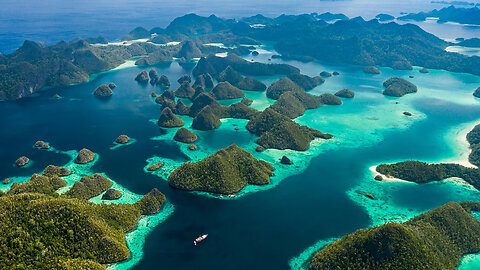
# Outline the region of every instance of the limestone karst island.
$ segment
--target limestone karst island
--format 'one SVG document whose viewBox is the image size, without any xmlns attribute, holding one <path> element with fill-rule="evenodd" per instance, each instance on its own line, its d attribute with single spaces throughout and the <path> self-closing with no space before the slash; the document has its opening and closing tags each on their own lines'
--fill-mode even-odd
<svg viewBox="0 0 480 270">
<path fill-rule="evenodd" d="M 479 1 L 383 0 L 270 0 L 126 1 L 104 0 L 5 0 L 1 2 L 0 21 L 0 269 L 119 270 L 165 269 L 170 270 L 234 270 L 257 269 L 296 270 L 401 270 L 422 269 L 471 270 L 480 268 L 480 5 Z"/>
</svg>

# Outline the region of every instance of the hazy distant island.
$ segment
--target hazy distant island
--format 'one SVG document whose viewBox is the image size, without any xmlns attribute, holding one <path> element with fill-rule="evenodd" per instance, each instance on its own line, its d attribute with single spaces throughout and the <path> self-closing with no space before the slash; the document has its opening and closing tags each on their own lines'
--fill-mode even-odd
<svg viewBox="0 0 480 270">
<path fill-rule="evenodd" d="M 238 20 L 220 18 L 215 16 L 203 17 L 193 14 L 189 14 L 175 19 L 165 29 L 157 27 L 147 30 L 139 26 L 123 38 L 132 42 L 120 45 L 107 43 L 104 38 L 79 39 L 50 46 L 35 42 L 27 41 L 14 53 L 0 56 L 0 99 L 19 99 L 44 87 L 54 87 L 87 81 L 91 74 L 111 69 L 134 57 L 141 57 L 136 61 L 136 65 L 149 65 L 177 58 L 181 61 L 208 56 L 220 52 L 234 53 L 241 56 L 249 53 L 255 49 L 250 46 L 271 42 L 282 57 L 309 61 L 315 59 L 335 64 L 353 64 L 363 66 L 383 66 L 398 69 L 411 69 L 412 65 L 480 75 L 480 57 L 471 57 L 447 52 L 443 50 L 450 44 L 424 31 L 417 26 L 409 24 L 401 25 L 395 23 L 381 24 L 377 20 L 365 21 L 360 17 L 348 19 L 345 15 L 331 14 L 285 15 L 275 18 L 269 18 L 259 15 Z M 287 75 L 298 72 L 293 68 L 271 68 L 260 70 L 254 62 L 253 69 L 236 64 L 230 65 L 239 72 L 253 76 L 279 73 Z M 248 77 L 241 81 L 231 82 L 232 86 L 263 90 L 262 85 Z M 210 67 L 199 61 L 198 66 L 215 76 L 227 67 L 223 64 L 219 70 L 209 70 Z M 222 43 L 228 47 L 206 46 L 210 43 Z M 194 76 L 202 75 L 194 70 Z"/>
<path fill-rule="evenodd" d="M 480 10 L 477 6 L 470 8 L 457 8 L 453 5 L 456 3 L 452 3 L 452 5 L 448 7 L 437 10 L 435 9 L 429 12 L 411 13 L 397 18 L 400 20 L 404 20 L 425 21 L 428 17 L 434 18 L 438 18 L 438 23 L 453 22 L 464 24 L 471 24 L 480 25 Z"/>
</svg>

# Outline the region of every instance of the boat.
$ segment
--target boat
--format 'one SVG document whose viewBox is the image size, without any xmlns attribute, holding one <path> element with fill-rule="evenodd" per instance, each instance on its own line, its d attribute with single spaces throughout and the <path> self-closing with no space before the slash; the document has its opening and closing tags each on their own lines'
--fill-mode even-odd
<svg viewBox="0 0 480 270">
<path fill-rule="evenodd" d="M 197 246 L 197 244 L 205 240 L 208 236 L 208 234 L 204 234 L 204 235 L 197 237 L 194 241 L 194 245 Z"/>
</svg>

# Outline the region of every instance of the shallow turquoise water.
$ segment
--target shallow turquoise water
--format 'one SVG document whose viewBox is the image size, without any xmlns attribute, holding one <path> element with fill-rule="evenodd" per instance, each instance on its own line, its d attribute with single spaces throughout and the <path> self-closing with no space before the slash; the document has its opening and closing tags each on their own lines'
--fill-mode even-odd
<svg viewBox="0 0 480 270">
<path fill-rule="evenodd" d="M 112 268 L 156 269 L 160 266 L 166 269 L 237 269 L 256 268 L 296 269 L 325 243 L 358 229 L 391 221 L 402 221 L 449 201 L 479 200 L 479 192 L 459 182 L 447 182 L 422 185 L 394 182 L 375 182 L 369 168 L 380 163 L 414 159 L 436 162 L 444 160 L 464 162 L 469 148 L 461 139 L 467 129 L 480 120 L 479 101 L 471 95 L 480 83 L 480 77 L 434 70 L 427 74 L 420 74 L 417 67 L 412 71 L 394 71 L 385 67 L 380 75 L 366 75 L 357 66 L 329 66 L 318 62 L 308 63 L 277 60 L 271 62 L 287 62 L 300 68 L 303 73 L 314 76 L 324 70 L 340 72 L 340 76 L 328 78 L 325 83 L 309 92 L 317 94 L 348 88 L 356 92 L 356 97 L 340 106 L 326 106 L 308 111 L 295 121 L 333 134 L 335 139 L 314 141 L 309 150 L 304 152 L 269 150 L 259 153 L 254 152 L 256 137 L 245 129 L 246 120 L 223 119 L 219 130 L 198 133 L 197 151 L 187 151 L 188 145 L 172 141 L 176 129 L 161 129 L 155 124 L 161 109 L 152 100 L 150 93 L 159 89 L 149 85 L 138 85 L 133 79 L 141 68 L 131 67 L 100 74 L 87 83 L 60 89 L 52 89 L 21 101 L 0 103 L 0 121 L 11 127 L 10 131 L 0 133 L 2 162 L 0 166 L 0 178 L 9 177 L 14 181 L 26 181 L 32 173 L 41 171 L 47 164 L 66 165 L 77 174 L 66 180 L 70 185 L 82 175 L 99 172 L 115 181 L 115 187 L 123 191 L 121 202 L 133 202 L 156 186 L 170 199 L 162 214 L 141 221 L 139 229 L 126 236 L 133 258 Z M 169 188 L 166 180 L 169 173 L 184 162 L 199 160 L 234 142 L 256 156 L 274 164 L 276 171 L 271 184 L 260 187 L 247 187 L 235 198 L 221 198 L 203 193 L 185 192 Z M 392 76 L 402 76 L 419 86 L 419 93 L 391 99 L 382 95 L 382 82 Z M 191 64 L 181 66 L 175 62 L 155 65 L 158 72 L 167 74 L 173 83 L 172 88 L 178 87 L 176 79 L 194 68 Z M 71 162 L 77 150 L 86 146 L 98 154 L 97 160 L 88 166 L 76 166 Z M 114 81 L 117 85 L 111 100 L 98 100 L 91 94 L 97 85 Z M 265 97 L 265 93 L 247 92 L 247 97 L 255 99 L 252 107 L 263 110 L 273 102 Z M 77 149 L 69 151 L 41 151 L 31 147 L 38 138 L 47 141 L 56 149 Z M 19 155 L 27 155 L 33 162 L 28 168 L 17 168 L 12 164 Z M 203 233 L 210 233 L 209 238 L 198 249 L 191 246 L 192 239 Z M 118 147 L 113 141 L 122 133 L 134 138 L 130 144 Z M 274 53 L 266 46 L 259 56 L 245 58 L 266 61 Z M 166 165 L 154 173 L 146 172 L 148 165 L 163 160 Z M 293 160 L 294 166 L 281 165 L 278 159 L 285 154 Z M 376 201 L 358 195 L 357 190 L 375 194 Z M 257 77 L 268 85 L 279 77 Z M 192 118 L 182 116 L 186 127 L 191 126 Z M 58 100 L 49 99 L 56 92 L 65 98 Z M 404 110 L 413 113 L 412 117 L 403 116 Z M 101 202 L 101 195 L 91 201 Z M 466 265 L 476 265 L 471 259 Z"/>
</svg>

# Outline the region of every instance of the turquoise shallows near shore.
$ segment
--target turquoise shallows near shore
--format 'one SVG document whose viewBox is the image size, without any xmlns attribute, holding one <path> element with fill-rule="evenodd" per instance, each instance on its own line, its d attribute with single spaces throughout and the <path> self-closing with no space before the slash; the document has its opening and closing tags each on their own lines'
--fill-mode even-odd
<svg viewBox="0 0 480 270">
<path fill-rule="evenodd" d="M 457 268 L 457 270 L 474 270 L 479 269 L 480 263 L 480 254 L 476 253 L 478 254 L 470 254 L 463 256 Z M 472 212 L 472 217 L 473 215 L 476 219 L 480 220 L 480 212 Z"/>
<path fill-rule="evenodd" d="M 340 239 L 341 238 L 332 238 L 324 240 L 320 240 L 305 250 L 300 254 L 289 261 L 289 265 L 291 269 L 308 269 L 308 265 L 310 260 L 315 254 L 317 252 L 323 248 L 330 243 Z"/>
<path fill-rule="evenodd" d="M 151 216 L 145 216 L 141 217 L 137 224 L 137 228 L 133 231 L 126 234 L 126 241 L 127 245 L 131 252 L 129 258 L 125 261 L 110 265 L 107 269 L 110 270 L 124 270 L 129 269 L 136 265 L 142 258 L 143 254 L 143 249 L 146 239 L 148 235 L 154 228 L 156 226 L 166 220 L 174 211 L 174 206 L 170 202 L 166 201 L 163 207 L 161 212 L 155 215 Z"/>
<path fill-rule="evenodd" d="M 131 139 L 126 143 L 122 144 L 115 142 L 113 142 L 114 146 L 110 147 L 110 150 L 114 150 L 123 146 L 131 145 L 132 144 L 136 142 L 137 141 L 133 138 L 129 138 Z"/>
<path fill-rule="evenodd" d="M 414 71 L 394 71 L 388 68 L 381 68 L 383 77 L 397 76 L 406 77 L 410 74 L 416 76 L 412 80 L 419 88 L 418 93 L 400 98 L 379 97 L 382 88 L 370 82 L 361 74 L 346 74 L 350 79 L 358 77 L 358 87 L 364 89 L 354 100 L 345 100 L 342 106 L 332 107 L 325 106 L 316 110 L 308 111 L 296 121 L 311 127 L 334 134 L 335 138 L 324 143 L 323 150 L 330 144 L 337 144 L 330 149 L 338 149 L 354 147 L 364 147 L 382 141 L 384 133 L 400 129 L 405 129 L 417 122 L 427 119 L 427 115 L 415 109 L 415 104 L 420 100 L 439 103 L 446 102 L 469 106 L 478 106 L 478 101 L 471 96 L 474 86 L 480 82 L 480 78 L 472 75 L 453 73 L 432 69 L 430 74 L 418 74 L 419 67 L 415 67 Z M 473 200 L 477 202 L 480 198 L 480 192 L 460 179 L 450 179 L 446 181 L 421 185 L 405 182 L 379 182 L 372 179 L 375 175 L 368 168 L 379 164 L 371 164 L 365 168 L 365 172 L 359 184 L 348 191 L 347 196 L 364 208 L 372 222 L 372 226 L 379 225 L 389 222 L 403 222 L 425 211 L 399 204 L 392 196 L 392 189 L 398 194 L 402 192 L 421 189 L 434 193 L 454 194 L 455 201 Z M 466 141 L 465 136 L 480 120 L 474 120 L 439 132 L 448 147 L 442 155 L 435 159 L 424 161 L 433 162 L 453 162 L 468 166 L 469 145 Z M 291 260 L 289 264 L 292 269 L 308 269 L 308 263 L 312 256 L 327 244 L 336 239 L 328 239 L 319 241 Z M 480 254 L 466 255 L 458 269 L 478 269 L 480 262 Z M 333 78 L 326 81 L 324 85 L 314 89 L 309 93 L 321 93 L 323 89 L 342 89 L 344 81 L 333 81 L 338 78 Z M 376 200 L 371 200 L 358 193 L 358 190 L 374 194 Z M 414 117 L 404 117 L 403 110 L 412 113 Z M 377 76 L 372 76 L 370 80 L 378 80 Z M 363 106 L 357 106 L 358 102 L 362 102 Z M 367 106 L 368 110 L 362 111 Z M 318 117 L 310 116 L 311 113 Z"/>
<path fill-rule="evenodd" d="M 262 159 L 275 166 L 275 176 L 271 178 L 271 183 L 264 186 L 248 185 L 235 196 L 224 196 L 202 192 L 195 192 L 196 194 L 223 199 L 235 199 L 254 192 L 270 189 L 276 186 L 284 179 L 290 176 L 302 173 L 309 165 L 311 160 L 320 154 L 330 150 L 363 147 L 377 143 L 383 140 L 383 133 L 396 129 L 406 129 L 414 123 L 426 118 L 424 114 L 414 109 L 411 103 L 416 97 L 403 97 L 397 105 L 397 99 L 381 96 L 383 77 L 375 77 L 374 81 L 360 70 L 344 76 L 352 77 L 352 81 L 362 81 L 362 85 L 370 85 L 370 87 L 362 87 L 369 90 L 358 94 L 354 100 L 344 100 L 344 104 L 340 106 L 331 106 L 325 105 L 317 109 L 306 111 L 304 115 L 294 120 L 299 123 L 334 135 L 334 139 L 326 140 L 314 140 L 307 151 L 301 151 L 268 149 L 260 153 L 255 151 L 257 137 L 249 133 L 245 128 L 248 120 L 227 118 L 221 119 L 222 123 L 218 129 L 211 131 L 195 131 L 199 139 L 195 144 L 199 147 L 196 151 L 188 151 L 188 145 L 176 142 L 181 150 L 191 160 L 171 160 L 157 156 L 150 158 L 146 161 L 145 172 L 153 174 L 167 180 L 170 173 L 184 162 L 189 161 L 195 162 L 208 156 L 227 145 L 221 143 L 229 140 L 252 154 L 258 159 Z M 267 98 L 265 92 L 245 91 L 246 97 L 254 100 L 252 107 L 258 110 L 263 110 L 275 102 Z M 347 83 L 332 77 L 332 82 L 329 87 L 319 86 L 308 92 L 316 95 L 326 92 L 334 93 L 336 89 L 349 88 Z M 305 74 L 311 74 L 320 69 L 317 63 L 295 63 Z M 166 134 L 150 139 L 154 140 L 171 141 L 177 129 L 166 129 Z M 148 166 L 158 162 L 164 162 L 165 166 L 154 172 L 147 172 Z M 276 81 L 281 76 L 273 76 L 256 78 L 268 85 Z M 294 162 L 293 166 L 284 165 L 279 162 L 283 155 L 287 156 Z M 179 116 L 185 123 L 184 127 L 190 128 L 193 119 L 187 116 Z M 390 69 L 384 69 L 385 78 L 396 72 Z M 225 106 L 239 101 L 242 99 L 219 102 Z M 410 117 L 405 117 L 404 110 L 414 114 Z M 151 124 L 156 124 L 154 119 L 150 119 Z M 234 127 L 238 127 L 239 131 L 234 131 Z"/>
<path fill-rule="evenodd" d="M 136 227 L 133 231 L 129 232 L 125 235 L 127 245 L 130 250 L 130 256 L 127 260 L 110 265 L 108 269 L 120 270 L 129 269 L 138 263 L 141 259 L 143 255 L 143 248 L 146 238 L 153 228 L 167 219 L 174 212 L 174 206 L 167 200 L 159 213 L 149 216 L 142 216 L 138 222 Z M 68 184 L 57 191 L 60 194 L 64 193 L 70 189 L 76 181 L 80 180 L 82 176 L 95 174 L 96 172 L 91 169 L 100 158 L 99 154 L 95 152 L 95 160 L 86 164 L 78 164 L 74 162 L 78 153 L 76 150 L 63 151 L 52 148 L 47 150 L 60 154 L 64 154 L 70 157 L 70 161 L 65 165 L 61 166 L 70 170 L 72 174 L 68 176 L 62 177 Z M 91 202 L 99 204 L 103 203 L 107 204 L 116 203 L 114 204 L 124 203 L 131 204 L 136 202 L 141 199 L 144 195 L 135 194 L 113 180 L 104 173 L 99 173 L 113 181 L 111 187 L 121 192 L 122 196 L 116 200 L 102 200 L 103 193 L 88 200 Z M 31 177 L 9 177 L 10 183 L 2 186 L 1 191 L 7 191 L 11 187 L 12 183 L 16 182 L 20 183 L 28 181 Z M 37 172 L 40 174 L 43 172 Z"/>
</svg>

